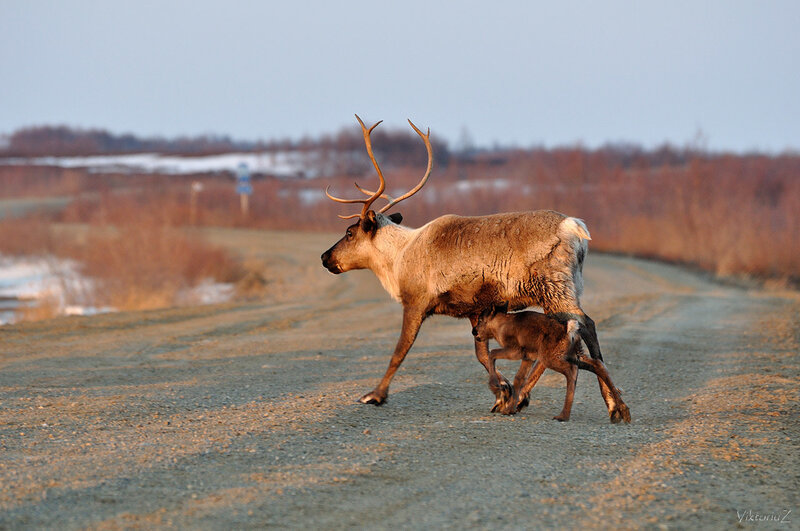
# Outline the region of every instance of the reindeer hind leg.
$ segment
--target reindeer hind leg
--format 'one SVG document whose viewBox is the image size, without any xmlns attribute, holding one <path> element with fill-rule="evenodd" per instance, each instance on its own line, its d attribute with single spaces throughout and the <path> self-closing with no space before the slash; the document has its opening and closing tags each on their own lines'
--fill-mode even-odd
<svg viewBox="0 0 800 531">
<path fill-rule="evenodd" d="M 582 358 L 578 360 L 577 367 L 581 369 L 588 370 L 596 374 L 600 385 L 601 393 L 608 407 L 610 422 L 617 423 L 621 422 L 630 423 L 631 418 L 629 409 L 622 399 L 618 389 L 614 385 L 606 368 L 603 362 L 599 360 Z"/>
</svg>

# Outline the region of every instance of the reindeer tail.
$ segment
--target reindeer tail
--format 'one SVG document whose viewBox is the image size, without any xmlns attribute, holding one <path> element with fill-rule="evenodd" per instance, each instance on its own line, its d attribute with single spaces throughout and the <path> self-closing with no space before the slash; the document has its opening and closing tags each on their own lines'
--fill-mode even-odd
<svg viewBox="0 0 800 531">
<path fill-rule="evenodd" d="M 591 240 L 589 232 L 583 220 L 572 217 L 566 217 L 561 223 L 559 227 L 559 232 L 563 235 L 574 235 L 585 240 Z"/>
</svg>

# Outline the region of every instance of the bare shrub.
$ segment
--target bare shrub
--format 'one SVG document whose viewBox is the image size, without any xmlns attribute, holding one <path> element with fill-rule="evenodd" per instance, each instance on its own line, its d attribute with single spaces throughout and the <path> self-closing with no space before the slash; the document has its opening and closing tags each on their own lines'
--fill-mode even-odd
<svg viewBox="0 0 800 531">
<path fill-rule="evenodd" d="M 245 275 L 243 268 L 230 254 L 181 229 L 165 224 L 163 218 L 149 212 L 139 212 L 142 216 L 116 227 L 98 225 L 77 233 L 61 230 L 54 234 L 52 227 L 40 218 L 0 221 L 0 252 L 11 255 L 48 255 L 72 259 L 80 264 L 80 273 L 94 280 L 92 294 L 64 289 L 65 304 L 108 306 L 120 309 L 143 309 L 164 307 L 176 304 L 180 293 L 208 279 L 218 282 L 235 283 Z M 41 304 L 42 308 L 26 310 L 25 318 L 49 316 L 54 312 L 52 304 Z"/>
<path fill-rule="evenodd" d="M 119 308 L 132 309 L 164 307 L 174 303 L 179 292 L 210 278 L 220 282 L 234 282 L 242 276 L 241 267 L 223 250 L 208 245 L 195 238 L 186 235 L 183 231 L 150 221 L 143 221 L 120 227 L 111 233 L 93 232 L 85 244 L 76 246 L 65 252 L 83 264 L 83 272 L 100 283 L 101 288 L 97 290 L 98 303 Z"/>
<path fill-rule="evenodd" d="M 482 152 L 438 161 L 423 194 L 399 208 L 408 226 L 419 226 L 442 214 L 481 215 L 495 212 L 552 209 L 585 219 L 593 236 L 592 248 L 688 264 L 722 275 L 743 275 L 784 278 L 800 282 L 800 251 L 795 227 L 800 226 L 800 156 L 789 154 L 779 156 L 712 154 L 667 146 L 651 151 L 626 145 L 590 151 L 579 146 L 548 150 L 536 148 Z M 10 169 L 5 180 L 13 185 L 15 194 L 24 194 L 26 181 L 34 192 L 42 193 L 41 180 L 60 190 L 80 189 L 80 196 L 61 213 L 58 221 L 87 223 L 95 227 L 124 227 L 143 223 L 176 228 L 190 224 L 190 185 L 197 180 L 204 185 L 197 198 L 196 225 L 301 230 L 340 230 L 337 214 L 348 213 L 346 207 L 324 200 L 323 189 L 328 184 L 334 194 L 351 190 L 353 179 L 368 188 L 375 185 L 370 167 L 357 165 L 335 176 L 318 180 L 255 177 L 248 216 L 241 215 L 233 177 L 228 174 L 175 176 L 76 173 L 63 174 L 57 171 L 34 173 L 27 182 L 22 168 Z M 384 167 L 395 189 L 406 190 L 420 178 L 419 166 L 404 165 L 399 152 L 389 157 L 396 164 Z M 8 231 L 0 247 L 30 246 L 42 236 L 23 237 L 21 228 Z"/>
</svg>

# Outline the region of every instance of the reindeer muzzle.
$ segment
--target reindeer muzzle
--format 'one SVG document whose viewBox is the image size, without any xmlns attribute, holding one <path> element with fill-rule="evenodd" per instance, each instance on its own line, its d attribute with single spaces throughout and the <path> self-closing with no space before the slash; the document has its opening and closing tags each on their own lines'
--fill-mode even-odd
<svg viewBox="0 0 800 531">
<path fill-rule="evenodd" d="M 343 272 L 336 262 L 331 261 L 331 254 L 330 250 L 321 255 L 322 265 L 332 273 L 335 274 L 339 274 Z"/>
</svg>

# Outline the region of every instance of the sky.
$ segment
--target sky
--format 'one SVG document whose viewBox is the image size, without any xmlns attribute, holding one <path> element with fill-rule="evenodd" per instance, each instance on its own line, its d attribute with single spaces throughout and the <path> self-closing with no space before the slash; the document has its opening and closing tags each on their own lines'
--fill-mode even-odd
<svg viewBox="0 0 800 531">
<path fill-rule="evenodd" d="M 220 134 L 243 140 L 313 137 L 357 127 L 354 112 L 369 122 L 383 119 L 388 127 L 407 127 L 406 117 L 454 147 L 502 145 L 525 147 L 581 144 L 590 148 L 623 141 L 653 147 L 668 142 L 679 147 L 692 143 L 715 150 L 780 152 L 800 149 L 800 1 L 543 2 L 523 1 L 300 1 L 0 0 L 0 134 L 31 125 L 60 124 L 148 136 Z"/>
</svg>

